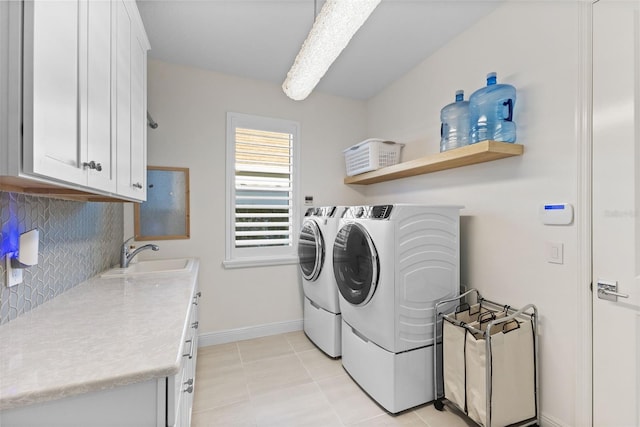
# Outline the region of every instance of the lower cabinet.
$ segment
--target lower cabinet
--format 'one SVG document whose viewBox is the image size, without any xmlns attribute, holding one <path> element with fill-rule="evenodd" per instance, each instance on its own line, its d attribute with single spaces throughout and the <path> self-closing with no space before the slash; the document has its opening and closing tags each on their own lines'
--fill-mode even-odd
<svg viewBox="0 0 640 427">
<path fill-rule="evenodd" d="M 197 292 L 193 300 L 186 330 L 181 369 L 175 376 L 163 377 L 117 387 L 111 389 L 81 394 L 75 396 L 7 410 L 0 412 L 0 427 L 47 427 L 54 426 L 77 427 L 189 427 L 191 422 L 198 339 L 197 331 L 198 325 L 198 300 L 201 293 Z"/>
<path fill-rule="evenodd" d="M 198 291 L 193 299 L 188 327 L 184 347 L 182 368 L 180 372 L 176 375 L 167 379 L 167 396 L 172 399 L 167 406 L 167 427 L 190 427 L 193 402 L 193 394 L 195 387 L 195 376 L 198 342 L 198 336 L 197 332 L 198 324 L 198 303 L 200 294 Z"/>
</svg>

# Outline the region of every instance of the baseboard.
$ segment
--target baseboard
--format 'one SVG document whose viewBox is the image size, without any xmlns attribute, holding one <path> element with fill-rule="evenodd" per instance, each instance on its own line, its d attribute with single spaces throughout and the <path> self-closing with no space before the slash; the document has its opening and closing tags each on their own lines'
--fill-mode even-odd
<svg viewBox="0 0 640 427">
<path fill-rule="evenodd" d="M 198 335 L 199 342 L 198 347 L 202 347 L 233 342 L 262 337 L 302 330 L 303 328 L 303 319 L 287 321 L 235 329 L 215 332 L 205 333 Z"/>
<path fill-rule="evenodd" d="M 540 419 L 541 423 L 541 427 L 569 427 L 569 426 L 554 418 L 543 414 L 542 413 Z"/>
</svg>

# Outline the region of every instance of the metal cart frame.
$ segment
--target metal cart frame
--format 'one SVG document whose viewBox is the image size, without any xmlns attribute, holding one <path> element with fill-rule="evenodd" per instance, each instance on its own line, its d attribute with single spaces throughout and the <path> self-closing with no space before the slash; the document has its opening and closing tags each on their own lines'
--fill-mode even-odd
<svg viewBox="0 0 640 427">
<path fill-rule="evenodd" d="M 492 308 L 507 312 L 506 316 L 492 320 L 488 323 L 485 331 L 478 330 L 462 322 L 454 323 L 476 334 L 481 334 L 485 340 L 487 360 L 486 367 L 486 412 L 487 422 L 485 427 L 491 427 L 491 401 L 492 375 L 491 368 L 492 364 L 491 343 L 491 336 L 490 332 L 494 326 L 513 320 L 517 317 L 532 321 L 533 332 L 534 364 L 534 372 L 535 389 L 534 394 L 536 415 L 532 418 L 520 421 L 515 425 L 540 425 L 540 406 L 538 352 L 539 352 L 537 327 L 538 317 L 537 307 L 531 303 L 519 309 L 491 301 L 482 297 L 478 290 L 471 289 L 457 297 L 441 301 L 435 305 L 434 339 L 433 352 L 434 374 L 434 395 L 435 401 L 434 405 L 437 410 L 443 410 L 445 402 L 464 413 L 464 409 L 453 402 L 447 400 L 444 396 L 444 372 L 443 367 L 438 365 L 445 362 L 438 355 L 438 345 L 443 346 L 442 335 L 438 336 L 438 325 L 443 325 L 444 320 L 443 316 L 448 313 L 439 310 L 446 305 L 450 308 L 453 302 L 460 303 L 463 299 L 472 294 L 476 295 L 476 302 Z M 442 385 L 442 395 L 439 394 L 438 385 Z M 438 344 L 438 337 L 441 338 Z"/>
</svg>

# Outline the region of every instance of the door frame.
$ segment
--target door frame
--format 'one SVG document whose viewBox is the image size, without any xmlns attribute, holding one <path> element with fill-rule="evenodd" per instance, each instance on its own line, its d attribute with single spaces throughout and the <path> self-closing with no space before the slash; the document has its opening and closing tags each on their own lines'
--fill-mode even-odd
<svg viewBox="0 0 640 427">
<path fill-rule="evenodd" d="M 575 425 L 591 426 L 593 422 L 593 372 L 592 353 L 593 349 L 592 326 L 593 317 L 591 284 L 592 280 L 592 158 L 592 126 L 593 120 L 592 95 L 593 81 L 592 42 L 593 28 L 592 24 L 593 6 L 598 0 L 581 0 L 579 6 L 579 51 L 578 99 L 576 117 L 577 161 L 577 207 L 576 211 L 578 263 L 576 296 L 577 300 L 577 321 L 576 372 L 574 420 Z"/>
</svg>

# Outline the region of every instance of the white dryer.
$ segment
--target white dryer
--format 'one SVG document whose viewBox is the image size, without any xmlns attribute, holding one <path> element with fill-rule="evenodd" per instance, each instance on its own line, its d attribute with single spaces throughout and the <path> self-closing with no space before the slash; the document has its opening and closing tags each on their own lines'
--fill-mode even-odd
<svg viewBox="0 0 640 427">
<path fill-rule="evenodd" d="M 331 260 L 331 251 L 337 230 L 340 217 L 346 207 L 331 206 L 331 207 L 309 208 L 305 214 L 298 242 L 299 265 L 302 277 L 304 296 L 304 332 L 315 344 L 319 348 L 328 355 L 335 358 L 341 356 L 341 318 L 338 300 L 338 293 L 333 272 L 333 266 Z"/>
<path fill-rule="evenodd" d="M 351 377 L 375 400 L 389 412 L 396 413 L 433 400 L 433 335 L 434 309 L 437 302 L 459 295 L 459 213 L 462 206 L 429 206 L 396 204 L 388 205 L 351 207 L 345 211 L 333 248 L 333 262 L 335 279 L 339 290 L 339 301 L 342 314 L 342 364 Z"/>
</svg>

